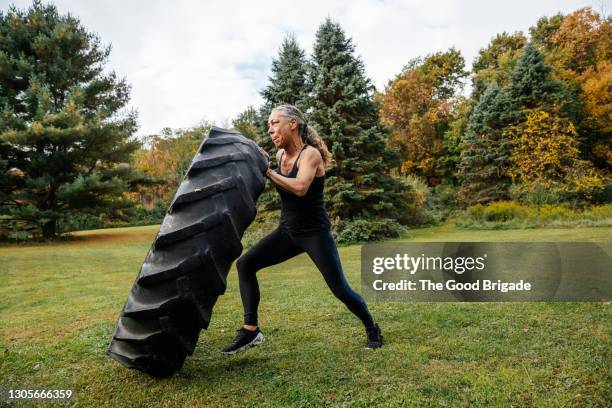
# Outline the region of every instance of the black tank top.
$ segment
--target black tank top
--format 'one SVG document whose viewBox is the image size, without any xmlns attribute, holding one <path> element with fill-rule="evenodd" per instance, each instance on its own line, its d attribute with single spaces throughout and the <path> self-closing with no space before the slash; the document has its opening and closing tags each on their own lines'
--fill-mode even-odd
<svg viewBox="0 0 612 408">
<path fill-rule="evenodd" d="M 325 175 L 317 177 L 315 176 L 305 195 L 301 197 L 288 192 L 276 185 L 276 188 L 280 195 L 281 199 L 281 209 L 280 226 L 285 229 L 294 234 L 304 234 L 328 230 L 331 226 L 324 204 L 323 195 Z M 288 178 L 296 178 L 298 170 L 297 163 L 302 153 L 307 145 L 305 145 L 299 153 L 289 174 L 284 176 L 281 172 L 281 166 L 284 155 L 284 150 L 281 156 L 277 169 L 277 173 Z"/>
</svg>

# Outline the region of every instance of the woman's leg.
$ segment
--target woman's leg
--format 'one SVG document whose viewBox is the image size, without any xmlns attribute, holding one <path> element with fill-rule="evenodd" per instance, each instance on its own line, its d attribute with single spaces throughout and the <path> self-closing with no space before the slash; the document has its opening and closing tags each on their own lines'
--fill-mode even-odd
<svg viewBox="0 0 612 408">
<path fill-rule="evenodd" d="M 305 251 L 293 243 L 291 237 L 279 228 L 259 241 L 244 254 L 239 258 L 236 264 L 238 273 L 240 292 L 244 310 L 244 324 L 257 326 L 257 311 L 260 298 L 260 293 L 258 283 L 256 276 L 257 271 L 266 267 L 280 263 L 297 255 Z"/>
<path fill-rule="evenodd" d="M 374 327 L 374 322 L 365 302 L 361 296 L 350 287 L 344 275 L 339 256 L 331 231 L 324 231 L 326 232 L 303 236 L 294 236 L 294 240 L 306 251 L 317 267 L 323 276 L 328 286 L 334 295 L 346 305 L 350 311 L 360 319 L 366 328 L 370 328 Z"/>
</svg>

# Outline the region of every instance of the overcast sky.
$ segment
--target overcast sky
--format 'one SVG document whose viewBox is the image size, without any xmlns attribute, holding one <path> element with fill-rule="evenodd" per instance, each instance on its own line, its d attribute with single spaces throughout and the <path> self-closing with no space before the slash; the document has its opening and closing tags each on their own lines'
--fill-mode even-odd
<svg viewBox="0 0 612 408">
<path fill-rule="evenodd" d="M 165 127 L 178 128 L 190 127 L 206 119 L 220 125 L 226 124 L 249 105 L 259 106 L 262 100 L 258 92 L 267 84 L 272 60 L 276 56 L 283 37 L 288 33 L 293 33 L 302 47 L 310 54 L 317 28 L 328 16 L 340 24 L 356 46 L 356 50 L 365 63 L 367 73 L 380 91 L 411 58 L 447 49 L 453 45 L 461 51 L 469 68 L 479 49 L 486 46 L 495 33 L 521 31 L 525 32 L 542 16 L 549 16 L 559 12 L 566 14 L 584 6 L 610 11 L 610 0 L 454 0 L 372 0 L 356 1 L 314 0 L 297 2 L 291 1 L 237 1 L 57 0 L 56 4 L 62 14 L 68 12 L 78 17 L 88 30 L 98 33 L 105 44 L 113 44 L 108 67 L 132 85 L 131 106 L 139 111 L 140 135 L 156 133 Z M 10 3 L 25 9 L 31 2 L 24 0 L 0 0 L 0 8 L 5 12 Z"/>
</svg>

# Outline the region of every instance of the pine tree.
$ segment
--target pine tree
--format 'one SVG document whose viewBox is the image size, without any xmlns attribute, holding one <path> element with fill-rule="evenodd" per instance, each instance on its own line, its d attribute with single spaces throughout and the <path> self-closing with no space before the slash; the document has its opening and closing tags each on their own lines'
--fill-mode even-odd
<svg viewBox="0 0 612 408">
<path fill-rule="evenodd" d="M 511 101 L 507 94 L 499 88 L 496 82 L 492 82 L 487 88 L 472 112 L 467 127 L 467 131 L 462 135 L 460 145 L 461 151 L 458 176 L 461 185 L 458 195 L 459 201 L 465 205 L 494 201 L 508 198 L 508 191 L 510 184 L 510 178 L 507 173 L 510 156 L 512 151 L 510 141 L 504 133 L 504 129 L 513 121 L 514 109 Z"/>
<path fill-rule="evenodd" d="M 306 75 L 308 64 L 305 53 L 300 47 L 296 39 L 292 35 L 288 35 L 284 40 L 280 48 L 278 58 L 273 60 L 272 65 L 272 74 L 269 78 L 270 84 L 261 91 L 261 95 L 264 99 L 264 103 L 260 109 L 259 114 L 259 123 L 261 138 L 259 145 L 268 151 L 274 148 L 270 137 L 267 132 L 268 128 L 267 120 L 270 113 L 273 108 L 281 104 L 291 104 L 296 106 L 302 110 L 305 108 L 305 100 L 309 92 Z"/>
<path fill-rule="evenodd" d="M 491 82 L 495 81 L 501 87 L 505 86 L 509 81 L 509 75 L 516 64 L 527 41 L 526 37 L 519 31 L 511 34 L 504 32 L 495 36 L 487 46 L 479 51 L 479 54 L 472 64 L 472 98 L 476 101 L 478 101 Z"/>
<path fill-rule="evenodd" d="M 268 118 L 272 109 L 281 104 L 292 104 L 304 111 L 305 106 L 304 102 L 309 92 L 306 75 L 308 64 L 305 53 L 300 47 L 295 38 L 289 34 L 284 40 L 280 48 L 278 58 L 272 61 L 272 74 L 269 78 L 270 84 L 260 92 L 264 102 L 259 110 L 257 120 L 260 137 L 258 144 L 270 154 L 271 166 L 277 166 L 275 157 L 272 153 L 275 149 L 268 131 Z M 262 210 L 275 210 L 280 208 L 280 199 L 272 183 L 268 183 L 264 192 L 258 200 L 258 207 Z"/>
<path fill-rule="evenodd" d="M 510 181 L 509 174 L 513 172 L 509 158 L 514 148 L 513 144 L 517 138 L 512 134 L 522 127 L 530 114 L 537 111 L 547 112 L 556 117 L 572 120 L 576 115 L 578 106 L 575 88 L 566 85 L 552 77 L 552 67 L 545 63 L 543 54 L 532 44 L 528 43 L 524 48 L 514 67 L 509 74 L 509 83 L 501 90 L 496 82 L 490 85 L 481 98 L 470 118 L 467 130 L 461 141 L 461 158 L 459 168 L 459 177 L 461 184 L 459 198 L 464 204 L 483 203 L 507 198 Z"/>
<path fill-rule="evenodd" d="M 56 7 L 35 1 L 27 12 L 11 7 L 6 14 L 0 13 L 0 150 L 2 154 L 0 165 L 11 173 L 3 179 L 0 196 L 0 217 L 5 225 L 9 224 L 18 229 L 37 229 L 45 237 L 56 236 L 61 222 L 86 214 L 93 216 L 104 215 L 110 217 L 122 215 L 132 204 L 122 196 L 136 181 L 128 164 L 130 155 L 140 144 L 131 137 L 136 128 L 136 113 L 123 110 L 129 99 L 129 87 L 123 78 L 118 80 L 114 72 L 104 74 L 103 69 L 110 52 L 110 46 L 104 48 L 95 34 L 87 32 L 77 19 L 69 15 L 59 15 Z"/>
<path fill-rule="evenodd" d="M 568 115 L 571 109 L 570 100 L 567 99 L 569 95 L 564 90 L 561 82 L 556 80 L 551 77 L 551 73 L 552 67 L 544 62 L 544 56 L 532 43 L 528 43 L 524 48 L 522 53 L 510 75 L 510 81 L 507 87 L 508 94 L 513 100 L 514 105 L 523 113 L 528 110 L 538 109 L 549 111 L 564 111 Z"/>
<path fill-rule="evenodd" d="M 403 218 L 408 204 L 404 198 L 406 191 L 398 180 L 390 176 L 390 169 L 399 166 L 399 161 L 396 152 L 387 148 L 388 129 L 381 124 L 378 112 L 378 105 L 372 97 L 373 87 L 366 76 L 363 62 L 354 55 L 355 49 L 351 39 L 347 37 L 339 25 L 328 19 L 318 28 L 314 48 L 312 69 L 309 76 L 313 89 L 309 102 L 309 121 L 321 134 L 332 154 L 334 160 L 328 171 L 326 199 L 331 218 L 338 217 L 345 222 L 361 218 L 371 222 L 378 218 Z"/>
</svg>

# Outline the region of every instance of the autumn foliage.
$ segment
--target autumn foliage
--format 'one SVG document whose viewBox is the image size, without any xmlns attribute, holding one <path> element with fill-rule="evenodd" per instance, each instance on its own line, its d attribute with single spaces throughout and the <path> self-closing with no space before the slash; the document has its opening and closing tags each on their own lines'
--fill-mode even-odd
<svg viewBox="0 0 612 408">
<path fill-rule="evenodd" d="M 388 143 L 399 150 L 403 162 L 397 172 L 419 177 L 432 186 L 443 183 L 457 186 L 460 205 L 469 205 L 516 198 L 521 200 L 532 191 L 556 190 L 558 200 L 572 199 L 587 202 L 596 198 L 610 201 L 605 192 L 611 190 L 612 152 L 612 19 L 603 17 L 587 6 L 567 15 L 558 14 L 541 18 L 529 30 L 529 37 L 521 32 L 497 34 L 478 54 L 469 73 L 472 82 L 471 96 L 464 100 L 460 95 L 462 81 L 468 73 L 464 73 L 462 56 L 453 49 L 410 61 L 377 97 L 380 103 L 381 117 L 392 130 Z"/>
</svg>

